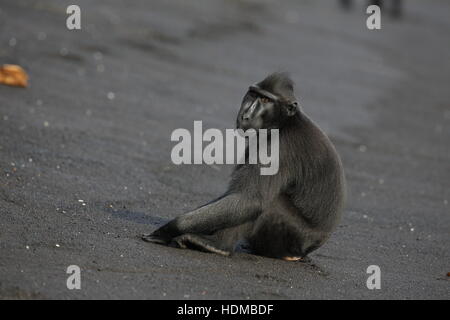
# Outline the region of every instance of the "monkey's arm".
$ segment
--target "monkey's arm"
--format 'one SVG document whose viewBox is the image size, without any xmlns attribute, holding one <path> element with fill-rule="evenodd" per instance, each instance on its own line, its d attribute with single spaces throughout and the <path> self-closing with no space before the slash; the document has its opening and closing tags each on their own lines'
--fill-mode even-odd
<svg viewBox="0 0 450 320">
<path fill-rule="evenodd" d="M 148 236 L 144 238 L 147 241 L 161 243 L 169 243 L 173 238 L 183 234 L 191 233 L 192 234 L 209 234 L 215 231 L 243 224 L 248 221 L 253 220 L 258 216 L 261 211 L 257 201 L 245 198 L 242 194 L 229 194 L 220 198 L 213 202 L 178 217 L 158 229 Z"/>
</svg>

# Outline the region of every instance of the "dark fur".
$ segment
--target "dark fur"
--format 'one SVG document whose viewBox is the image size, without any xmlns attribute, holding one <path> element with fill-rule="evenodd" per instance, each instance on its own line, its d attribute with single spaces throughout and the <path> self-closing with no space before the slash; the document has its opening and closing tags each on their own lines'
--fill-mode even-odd
<svg viewBox="0 0 450 320">
<path fill-rule="evenodd" d="M 339 157 L 327 136 L 302 112 L 297 107 L 293 114 L 287 110 L 292 104 L 296 107 L 292 81 L 286 74 L 275 73 L 258 83 L 259 87 L 282 98 L 279 103 L 275 103 L 271 119 L 265 119 L 265 127 L 279 128 L 280 146 L 280 162 L 278 174 L 270 176 L 260 175 L 260 165 L 240 164 L 234 170 L 228 190 L 224 195 L 208 204 L 173 220 L 148 236 L 144 236 L 144 240 L 181 247 L 190 247 L 226 255 L 233 251 L 238 240 L 246 240 L 254 253 L 275 258 L 292 257 L 303 257 L 323 244 L 328 238 L 338 223 L 343 206 L 345 189 L 343 170 Z M 238 127 L 243 110 L 242 106 L 238 116 Z M 247 95 L 243 100 L 249 99 Z"/>
</svg>

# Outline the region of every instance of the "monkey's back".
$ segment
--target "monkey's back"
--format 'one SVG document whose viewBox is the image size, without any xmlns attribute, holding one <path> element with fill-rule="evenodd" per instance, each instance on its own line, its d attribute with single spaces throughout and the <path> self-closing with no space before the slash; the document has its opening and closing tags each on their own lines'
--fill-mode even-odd
<svg viewBox="0 0 450 320">
<path fill-rule="evenodd" d="M 334 229 L 339 221 L 343 209 L 345 198 L 345 178 L 342 164 L 339 156 L 333 144 L 323 131 L 310 119 L 303 112 L 297 119 L 295 124 L 280 141 L 280 174 L 289 175 L 295 172 L 295 176 L 290 176 L 292 188 L 287 187 L 285 191 L 294 206 L 298 209 L 298 213 L 313 229 L 328 233 Z"/>
</svg>

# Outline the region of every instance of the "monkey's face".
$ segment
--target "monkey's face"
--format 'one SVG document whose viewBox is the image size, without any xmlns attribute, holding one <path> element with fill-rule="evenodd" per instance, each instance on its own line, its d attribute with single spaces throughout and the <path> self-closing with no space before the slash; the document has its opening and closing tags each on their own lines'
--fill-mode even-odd
<svg viewBox="0 0 450 320">
<path fill-rule="evenodd" d="M 267 128 L 267 120 L 274 117 L 275 109 L 275 101 L 272 100 L 253 91 L 249 91 L 245 96 L 241 105 L 237 120 L 237 128 L 245 130 L 252 128 L 257 130 L 258 129 Z"/>
<path fill-rule="evenodd" d="M 255 86 L 251 86 L 243 99 L 237 118 L 237 128 L 245 130 L 250 129 L 278 129 L 287 117 L 293 114 L 289 114 L 285 107 L 285 102 L 277 96 L 271 93 L 261 89 Z M 294 107 L 296 107 L 296 103 L 293 103 Z"/>
</svg>

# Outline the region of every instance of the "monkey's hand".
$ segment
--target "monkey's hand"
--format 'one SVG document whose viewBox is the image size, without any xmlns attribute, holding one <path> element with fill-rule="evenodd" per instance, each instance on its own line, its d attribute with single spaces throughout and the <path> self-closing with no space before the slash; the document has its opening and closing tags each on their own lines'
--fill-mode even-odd
<svg viewBox="0 0 450 320">
<path fill-rule="evenodd" d="M 166 245 L 170 244 L 172 241 L 172 239 L 179 235 L 171 229 L 173 229 L 170 223 L 167 224 L 159 228 L 152 233 L 150 234 L 145 234 L 141 237 L 143 241 L 154 243 Z"/>
</svg>

